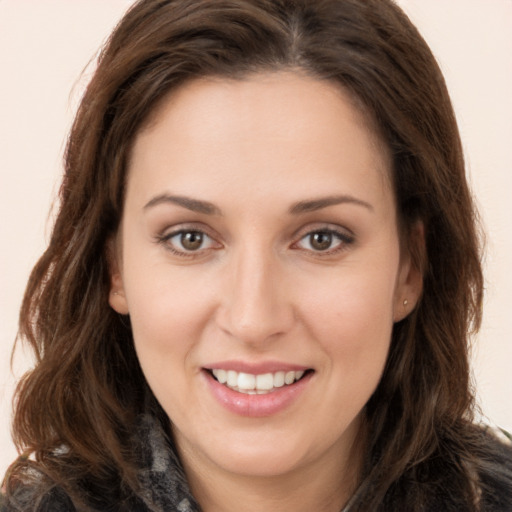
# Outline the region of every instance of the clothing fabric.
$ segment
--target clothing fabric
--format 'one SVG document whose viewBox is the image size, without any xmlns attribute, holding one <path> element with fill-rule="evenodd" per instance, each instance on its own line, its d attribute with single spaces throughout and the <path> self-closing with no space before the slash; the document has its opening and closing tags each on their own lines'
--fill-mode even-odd
<svg viewBox="0 0 512 512">
<path fill-rule="evenodd" d="M 157 421 L 151 415 L 145 415 L 140 418 L 136 431 L 136 438 L 138 442 L 138 458 L 140 465 L 137 473 L 141 491 L 131 498 L 120 503 L 96 501 L 88 506 L 86 512 L 200 512 L 200 508 L 191 493 L 181 464 L 167 437 Z M 0 496 L 0 512 L 81 512 L 85 509 L 76 506 L 68 495 L 59 487 L 46 480 L 34 470 L 34 480 L 38 485 L 20 486 L 7 501 Z M 482 498 L 482 504 L 491 503 L 491 505 L 483 507 L 483 511 L 504 512 L 512 512 L 512 488 L 499 484 L 500 478 L 490 472 L 482 478 L 487 481 L 487 493 Z M 510 442 L 510 435 L 499 431 L 494 433 L 489 430 L 489 436 L 502 438 L 495 442 L 503 447 L 504 457 L 494 469 L 502 467 L 503 471 L 512 472 L 512 447 L 507 447 Z M 354 503 L 368 490 L 368 482 L 363 482 L 352 498 L 340 512 L 351 512 Z M 438 504 L 424 512 L 435 512 L 439 511 Z"/>
<path fill-rule="evenodd" d="M 137 475 L 140 483 L 141 492 L 128 501 L 121 504 L 93 504 L 86 511 L 103 512 L 109 511 L 116 512 L 200 512 L 200 508 L 190 492 L 183 469 L 174 450 L 170 449 L 169 443 L 163 431 L 155 419 L 149 415 L 143 415 L 138 424 L 136 437 L 139 441 L 137 454 L 140 465 Z M 47 483 L 41 475 L 41 485 L 37 486 L 32 485 L 19 488 L 12 498 L 0 505 L 0 512 L 83 512 L 75 506 L 71 499 L 63 490 Z"/>
</svg>

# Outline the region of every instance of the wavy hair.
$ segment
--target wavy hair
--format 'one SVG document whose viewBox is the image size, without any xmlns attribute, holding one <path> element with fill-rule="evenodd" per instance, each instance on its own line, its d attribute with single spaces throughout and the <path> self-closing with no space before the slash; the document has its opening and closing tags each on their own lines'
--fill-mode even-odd
<svg viewBox="0 0 512 512">
<path fill-rule="evenodd" d="M 444 479 L 447 495 L 456 495 L 471 511 L 479 437 L 471 422 L 473 405 L 468 362 L 468 339 L 480 322 L 483 289 L 476 213 L 466 181 L 464 160 L 455 118 L 442 74 L 428 46 L 405 14 L 389 0 L 140 0 L 129 9 L 102 50 L 96 70 L 79 106 L 66 148 L 64 178 L 60 191 L 60 207 L 48 248 L 32 271 L 21 310 L 19 338 L 32 345 L 38 364 L 22 379 L 17 389 L 13 433 L 20 451 L 34 455 L 36 467 L 74 494 L 85 474 L 104 490 L 122 496 L 136 487 L 130 432 L 136 417 L 150 407 L 165 422 L 164 415 L 149 390 L 135 355 L 129 321 L 112 310 L 108 303 L 109 282 L 107 242 L 116 231 L 122 214 L 127 165 L 135 136 L 162 100 L 180 85 L 199 77 L 215 75 L 243 79 L 256 72 L 291 69 L 340 85 L 352 94 L 393 155 L 392 175 L 403 244 L 411 251 L 424 276 L 423 294 L 414 312 L 394 327 L 389 356 L 382 380 L 364 410 L 369 433 L 365 473 L 372 491 L 353 505 L 356 510 L 420 510 L 432 495 L 429 486 L 412 484 Z M 22 459 L 13 466 L 8 483 L 26 479 L 28 461 Z M 419 219 L 425 226 L 425 243 L 410 237 Z"/>
</svg>

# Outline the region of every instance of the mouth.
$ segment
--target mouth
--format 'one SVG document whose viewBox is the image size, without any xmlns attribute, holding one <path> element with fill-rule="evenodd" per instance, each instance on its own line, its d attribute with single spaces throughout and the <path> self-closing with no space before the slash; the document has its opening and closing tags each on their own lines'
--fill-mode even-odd
<svg viewBox="0 0 512 512">
<path fill-rule="evenodd" d="M 291 386 L 313 372 L 312 369 L 292 371 L 280 371 L 258 374 L 254 374 L 219 368 L 207 369 L 207 371 L 216 381 L 230 389 L 239 393 L 251 395 L 260 395 L 272 393 L 281 389 Z"/>
</svg>

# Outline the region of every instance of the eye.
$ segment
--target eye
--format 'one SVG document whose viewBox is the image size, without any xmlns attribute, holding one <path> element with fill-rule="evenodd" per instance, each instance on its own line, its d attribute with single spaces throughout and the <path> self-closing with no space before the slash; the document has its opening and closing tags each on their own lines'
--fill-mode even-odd
<svg viewBox="0 0 512 512">
<path fill-rule="evenodd" d="M 298 248 L 319 253 L 331 253 L 336 252 L 349 244 L 353 243 L 353 237 L 343 233 L 330 229 L 321 229 L 319 230 L 311 231 L 301 238 L 296 244 Z"/>
<path fill-rule="evenodd" d="M 165 244 L 168 249 L 179 255 L 187 255 L 214 248 L 218 245 L 212 238 L 202 231 L 189 229 L 183 229 L 161 237 L 159 241 Z"/>
</svg>

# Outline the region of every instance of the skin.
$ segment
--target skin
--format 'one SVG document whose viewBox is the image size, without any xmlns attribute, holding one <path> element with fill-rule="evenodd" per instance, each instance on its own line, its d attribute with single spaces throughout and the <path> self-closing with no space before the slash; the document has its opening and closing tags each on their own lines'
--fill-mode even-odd
<svg viewBox="0 0 512 512">
<path fill-rule="evenodd" d="M 118 313 L 130 315 L 136 350 L 149 385 L 172 421 L 176 443 L 194 494 L 206 512 L 245 510 L 339 511 L 357 486 L 364 440 L 361 411 L 378 384 L 387 358 L 393 324 L 411 312 L 421 291 L 421 279 L 399 241 L 394 197 L 390 184 L 390 156 L 347 93 L 335 85 L 293 72 L 255 74 L 243 80 L 203 79 L 190 82 L 171 94 L 136 139 L 129 168 L 125 206 L 112 266 L 110 304 Z M 206 384 L 204 368 L 215 362 L 233 360 L 256 364 L 270 360 L 305 366 L 313 371 L 301 395 L 281 411 L 264 417 L 245 417 L 228 410 L 217 401 Z M 205 233 L 197 249 L 185 251 L 179 230 Z M 172 202 L 167 196 L 181 196 L 211 203 L 213 211 L 195 211 L 197 203 Z M 327 249 L 314 244 L 313 233 L 329 241 Z M 310 202 L 328 198 L 323 204 Z"/>
</svg>

